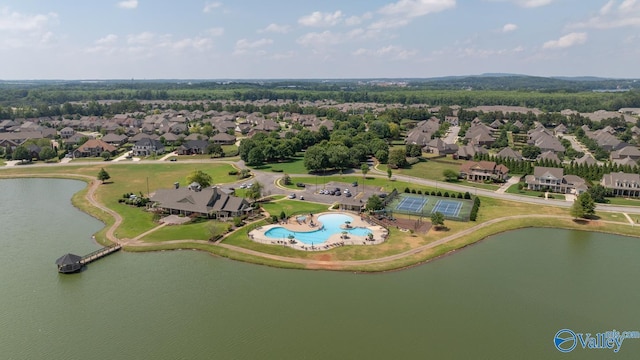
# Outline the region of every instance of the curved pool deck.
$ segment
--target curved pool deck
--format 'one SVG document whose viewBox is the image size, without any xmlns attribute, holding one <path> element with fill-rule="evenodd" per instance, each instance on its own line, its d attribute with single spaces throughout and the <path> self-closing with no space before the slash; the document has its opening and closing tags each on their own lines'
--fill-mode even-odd
<svg viewBox="0 0 640 360">
<path fill-rule="evenodd" d="M 275 224 L 266 225 L 255 229 L 249 232 L 249 237 L 256 242 L 272 245 L 284 246 L 305 251 L 321 251 L 328 250 L 335 247 L 349 245 L 373 245 L 383 243 L 388 235 L 388 230 L 381 226 L 375 224 L 369 223 L 361 218 L 359 214 L 340 211 L 338 212 L 326 212 L 318 214 L 313 214 L 313 219 L 307 217 L 306 222 L 298 222 L 295 216 Z M 323 224 L 317 219 L 325 215 L 333 215 L 337 214 L 346 215 L 352 218 L 350 226 L 354 228 L 367 228 L 373 235 L 373 241 L 367 239 L 367 236 L 362 236 L 349 233 L 347 238 L 343 238 L 341 230 L 329 236 L 327 240 L 320 240 L 312 245 L 299 241 L 294 244 L 290 243 L 289 239 L 280 239 L 267 236 L 266 234 L 270 229 L 281 227 L 289 231 L 298 233 L 302 232 L 307 233 L 314 232 L 323 227 Z M 309 225 L 312 219 L 314 222 L 314 226 Z M 326 233 L 322 235 L 326 238 Z"/>
</svg>

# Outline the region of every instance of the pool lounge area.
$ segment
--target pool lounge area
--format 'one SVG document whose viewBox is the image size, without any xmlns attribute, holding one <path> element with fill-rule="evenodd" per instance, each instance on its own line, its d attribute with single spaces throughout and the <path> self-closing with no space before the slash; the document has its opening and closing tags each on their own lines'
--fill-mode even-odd
<svg viewBox="0 0 640 360">
<path fill-rule="evenodd" d="M 303 216 L 295 216 L 277 224 L 266 225 L 251 231 L 248 236 L 254 241 L 265 244 L 285 246 L 305 251 L 325 251 L 337 246 L 354 245 L 371 245 L 383 243 L 389 233 L 384 227 L 366 222 L 357 214 L 341 212 L 327 212 L 320 214 L 311 214 Z"/>
</svg>

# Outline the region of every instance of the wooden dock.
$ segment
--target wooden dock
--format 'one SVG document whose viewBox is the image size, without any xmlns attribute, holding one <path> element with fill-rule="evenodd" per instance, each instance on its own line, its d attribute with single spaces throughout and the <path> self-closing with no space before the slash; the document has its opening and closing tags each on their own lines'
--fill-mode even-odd
<svg viewBox="0 0 640 360">
<path fill-rule="evenodd" d="M 56 264 L 60 273 L 72 273 L 80 271 L 83 267 L 83 266 L 108 255 L 120 250 L 123 246 L 119 244 L 115 244 L 110 246 L 105 247 L 82 257 L 72 254 L 67 254 L 56 260 Z"/>
<path fill-rule="evenodd" d="M 108 246 L 93 252 L 87 255 L 83 256 L 80 262 L 83 265 L 85 265 L 106 256 L 118 251 L 123 247 L 119 244 L 113 244 L 115 245 Z"/>
</svg>

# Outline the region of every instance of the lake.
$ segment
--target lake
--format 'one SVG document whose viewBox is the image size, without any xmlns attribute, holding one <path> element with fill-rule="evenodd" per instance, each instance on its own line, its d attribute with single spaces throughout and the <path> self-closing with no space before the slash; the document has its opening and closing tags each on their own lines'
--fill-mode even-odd
<svg viewBox="0 0 640 360">
<path fill-rule="evenodd" d="M 440 259 L 403 271 L 369 275 L 336 272 L 287 270 L 236 262 L 191 250 L 155 253 L 117 253 L 91 264 L 82 274 L 58 275 L 54 261 L 67 252 L 83 255 L 100 247 L 90 238 L 103 224 L 71 206 L 70 197 L 86 185 L 80 181 L 45 179 L 0 180 L 0 281 L 2 288 L 0 295 L 0 353 L 3 359 L 475 359 L 636 359 L 640 353 L 640 339 L 626 339 L 618 354 L 609 349 L 587 350 L 579 346 L 567 355 L 555 349 L 553 339 L 558 330 L 566 328 L 581 332 L 640 330 L 640 290 L 636 283 L 640 270 L 640 239 L 587 232 L 546 229 L 526 229 L 498 235 Z"/>
</svg>

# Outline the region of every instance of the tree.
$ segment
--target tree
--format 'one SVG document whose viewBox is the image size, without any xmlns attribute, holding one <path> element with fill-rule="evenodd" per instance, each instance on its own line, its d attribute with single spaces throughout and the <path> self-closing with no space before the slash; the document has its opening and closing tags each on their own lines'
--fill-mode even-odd
<svg viewBox="0 0 640 360">
<path fill-rule="evenodd" d="M 107 151 L 103 151 L 101 154 L 101 157 L 106 161 L 110 160 L 111 158 L 111 153 Z"/>
<path fill-rule="evenodd" d="M 203 188 L 209 187 L 211 185 L 212 181 L 212 177 L 208 174 L 200 170 L 197 170 L 193 172 L 187 177 L 187 182 L 190 183 L 196 182 L 197 183 Z"/>
<path fill-rule="evenodd" d="M 328 158 L 326 153 L 324 149 L 320 146 L 311 146 L 306 150 L 304 157 L 304 164 L 305 168 L 309 171 L 317 171 L 325 169 L 328 167 Z"/>
<path fill-rule="evenodd" d="M 21 146 L 17 146 L 13 152 L 12 157 L 15 160 L 21 160 L 21 162 L 31 162 L 32 159 L 29 151 L 25 146 L 19 145 Z"/>
<path fill-rule="evenodd" d="M 405 167 L 407 163 L 406 161 L 405 150 L 403 149 L 394 149 L 390 151 L 388 161 L 389 166 L 393 167 L 394 168 L 400 168 Z"/>
<path fill-rule="evenodd" d="M 597 184 L 588 189 L 588 192 L 592 198 L 594 202 L 599 203 L 607 203 L 610 201 L 609 200 L 605 198 L 607 194 L 607 189 L 601 185 Z"/>
<path fill-rule="evenodd" d="M 541 149 L 537 146 L 529 145 L 527 145 L 523 147 L 522 152 L 522 156 L 526 159 L 536 159 L 541 153 Z"/>
<path fill-rule="evenodd" d="M 595 203 L 591 196 L 588 192 L 583 192 L 585 193 L 580 194 L 574 202 L 570 210 L 570 214 L 575 218 L 584 218 L 595 214 Z"/>
<path fill-rule="evenodd" d="M 264 154 L 261 148 L 257 147 L 255 147 L 249 152 L 248 157 L 247 164 L 253 166 L 262 165 L 264 161 Z"/>
<path fill-rule="evenodd" d="M 217 144 L 210 143 L 207 147 L 207 149 L 206 150 L 209 155 L 216 156 L 220 156 L 220 157 L 224 156 L 224 150 L 223 150 L 221 145 Z"/>
<path fill-rule="evenodd" d="M 458 172 L 452 169 L 444 169 L 443 172 L 443 176 L 444 176 L 446 181 L 451 182 L 457 180 L 458 176 Z"/>
<path fill-rule="evenodd" d="M 387 167 L 387 176 L 390 181 L 392 177 L 392 171 L 390 167 Z"/>
<path fill-rule="evenodd" d="M 56 157 L 57 155 L 57 153 L 50 147 L 45 147 L 43 148 L 42 148 L 39 154 L 40 159 L 44 161 L 47 161 L 52 159 Z"/>
<path fill-rule="evenodd" d="M 256 182 L 246 191 L 246 197 L 247 197 L 255 201 L 256 200 L 262 197 L 263 184 Z"/>
<path fill-rule="evenodd" d="M 110 176 L 107 171 L 103 168 L 102 167 L 97 176 L 97 179 L 104 183 L 105 181 L 110 179 Z"/>
<path fill-rule="evenodd" d="M 431 222 L 432 224 L 435 228 L 439 228 L 444 227 L 444 221 L 445 219 L 443 214 L 439 212 L 435 212 L 431 214 Z"/>
<path fill-rule="evenodd" d="M 378 195 L 373 195 L 368 198 L 366 205 L 366 209 L 370 211 L 374 211 L 383 209 L 384 205 L 383 205 L 382 201 Z"/>
<path fill-rule="evenodd" d="M 362 164 L 361 167 L 361 171 L 363 175 L 363 185 L 364 183 L 364 179 L 365 179 L 367 174 L 369 171 L 369 166 L 366 164 Z"/>
</svg>

